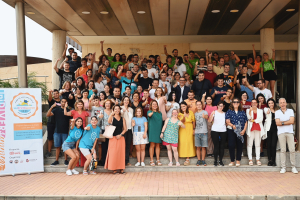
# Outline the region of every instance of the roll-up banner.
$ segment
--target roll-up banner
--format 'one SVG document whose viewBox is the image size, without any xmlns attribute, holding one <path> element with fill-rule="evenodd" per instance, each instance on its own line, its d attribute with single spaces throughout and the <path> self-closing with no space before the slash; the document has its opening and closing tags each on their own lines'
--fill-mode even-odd
<svg viewBox="0 0 300 200">
<path fill-rule="evenodd" d="M 0 88 L 0 175 L 11 175 L 27 173 L 40 172 L 44 172 L 43 159 L 43 141 L 42 118 L 42 110 L 41 89 L 39 88 L 34 89 L 26 88 Z"/>
</svg>

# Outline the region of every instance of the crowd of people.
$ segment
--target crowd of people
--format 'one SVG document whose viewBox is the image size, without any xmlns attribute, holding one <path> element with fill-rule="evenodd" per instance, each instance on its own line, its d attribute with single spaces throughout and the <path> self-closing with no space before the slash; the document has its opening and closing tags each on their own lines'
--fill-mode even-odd
<svg viewBox="0 0 300 200">
<path fill-rule="evenodd" d="M 150 166 L 161 166 L 160 153 L 162 146 L 166 146 L 169 160 L 168 166 L 173 166 L 173 156 L 175 160 L 175 166 L 190 165 L 190 158 L 196 156 L 198 160 L 196 166 L 206 166 L 205 157 L 214 157 L 214 166 L 223 166 L 224 148 L 228 145 L 231 162 L 227 165 L 239 167 L 245 145 L 250 165 L 261 165 L 260 158 L 264 156 L 263 147 L 265 140 L 267 145 L 268 166 L 276 166 L 276 146 L 279 139 L 281 154 L 281 174 L 286 172 L 285 158 L 286 154 L 286 142 L 288 145 L 293 173 L 298 173 L 295 167 L 294 125 L 294 111 L 288 108 L 285 99 L 281 98 L 278 107 L 274 99 L 274 87 L 277 77 L 275 71 L 275 49 L 271 59 L 266 52 L 263 56 L 257 55 L 253 44 L 253 57 L 242 59 L 232 51 L 230 55 L 225 54 L 221 58 L 217 52 L 212 53 L 206 50 L 206 54 L 203 58 L 193 51 L 180 57 L 177 49 L 172 50 L 172 55 L 168 54 L 167 47 L 163 46 L 167 61 L 163 62 L 159 55 L 151 55 L 147 59 L 136 54 L 129 55 L 114 53 L 110 47 L 104 53 L 103 46 L 104 41 L 100 41 L 100 46 L 102 54 L 97 61 L 95 53 L 90 53 L 81 59 L 74 50 L 66 45 L 62 57 L 55 62 L 54 69 L 60 78 L 60 84 L 59 88 L 49 91 L 48 132 L 48 151 L 45 156 L 50 158 L 52 145 L 56 148 L 56 159 L 52 166 L 59 164 L 60 153 L 62 148 L 65 154 L 65 165 L 68 166 L 67 175 L 78 174 L 74 167 L 79 166 L 84 167 L 83 174 L 85 175 L 97 173 L 87 169 L 92 159 L 96 159 L 105 169 L 112 170 L 114 174 L 119 173 L 123 174 L 126 166 L 131 166 L 129 159 L 132 155 L 134 145 L 137 159 L 136 167 L 145 165 L 145 151 L 149 148 Z M 113 137 L 104 139 L 100 135 L 113 130 Z M 252 156 L 253 142 L 255 147 L 255 160 Z M 184 163 L 179 163 L 179 157 L 186 159 Z M 65 60 L 58 66 L 61 59 Z M 70 56 L 66 56 L 68 50 Z M 271 90 L 266 88 L 270 85 Z M 67 156 L 71 158 L 69 162 Z"/>
</svg>

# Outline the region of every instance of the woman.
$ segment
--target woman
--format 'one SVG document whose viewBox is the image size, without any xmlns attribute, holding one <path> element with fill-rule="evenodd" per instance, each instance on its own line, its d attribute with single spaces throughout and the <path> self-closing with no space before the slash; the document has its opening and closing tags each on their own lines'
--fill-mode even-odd
<svg viewBox="0 0 300 200">
<path fill-rule="evenodd" d="M 171 118 L 172 117 L 172 113 L 174 109 L 178 111 L 179 111 L 180 106 L 179 105 L 177 102 L 176 98 L 176 94 L 173 90 L 169 95 L 167 105 L 166 103 L 167 118 Z"/>
<path fill-rule="evenodd" d="M 149 149 L 150 159 L 150 166 L 155 166 L 155 164 L 153 160 L 154 150 L 155 147 L 156 159 L 157 159 L 156 162 L 158 166 L 161 166 L 162 164 L 159 159 L 160 157 L 160 145 L 162 141 L 161 140 L 160 135 L 162 127 L 163 122 L 162 118 L 162 114 L 159 110 L 159 107 L 157 101 L 153 100 L 150 102 L 150 106 L 149 109 L 147 113 L 149 130 L 149 139 L 150 145 Z"/>
<path fill-rule="evenodd" d="M 217 106 L 213 106 L 212 103 L 213 101 L 211 96 L 210 95 L 206 95 L 206 93 L 204 93 L 201 100 L 202 104 L 204 110 L 207 111 L 209 117 L 213 111 L 217 110 Z M 207 125 L 208 133 L 208 140 L 207 155 L 208 157 L 212 157 L 213 156 L 214 146 L 211 135 L 211 131 L 212 123 L 208 121 Z"/>
<path fill-rule="evenodd" d="M 76 85 L 75 83 L 74 87 L 79 87 L 80 91 L 81 91 L 86 88 L 86 85 L 84 79 L 82 77 L 78 77 L 76 80 Z M 74 92 L 75 94 L 75 91 Z"/>
<path fill-rule="evenodd" d="M 135 113 L 136 108 L 141 107 L 142 109 L 142 102 L 139 101 L 140 97 L 139 99 L 139 93 L 138 92 L 134 92 L 132 96 L 132 100 L 133 99 L 131 108 L 133 109 L 133 113 Z"/>
<path fill-rule="evenodd" d="M 168 55 L 166 59 L 166 63 L 167 63 L 169 68 L 173 68 L 174 64 L 172 61 L 172 56 L 170 55 Z"/>
<path fill-rule="evenodd" d="M 93 73 L 92 69 L 89 69 L 85 72 L 87 73 L 81 76 L 84 78 L 84 79 L 87 84 L 90 80 L 93 80 Z"/>
<path fill-rule="evenodd" d="M 179 72 L 181 77 L 183 77 L 185 72 L 186 72 L 186 67 L 183 61 L 182 57 L 178 56 L 176 59 L 174 67 L 175 72 Z"/>
<path fill-rule="evenodd" d="M 82 154 L 85 156 L 86 160 L 84 164 L 83 175 L 88 175 L 87 169 L 92 159 L 92 158 L 97 159 L 95 148 L 97 142 L 97 138 L 99 138 L 100 132 L 100 128 L 97 126 L 98 120 L 96 116 L 93 116 L 91 119 L 91 124 L 87 125 L 88 126 L 83 129 L 85 130 L 81 139 L 79 143 L 79 147 Z M 89 173 L 93 175 L 97 173 L 94 171 L 90 171 Z"/>
<path fill-rule="evenodd" d="M 103 54 L 104 55 L 99 56 L 99 59 L 98 66 L 104 65 L 106 60 L 108 60 L 108 57 L 107 56 Z"/>
<path fill-rule="evenodd" d="M 63 152 L 67 154 L 71 159 L 69 162 L 68 166 L 68 170 L 66 172 L 67 175 L 78 174 L 80 173 L 74 169 L 79 160 L 79 153 L 78 148 L 79 142 L 83 132 L 83 122 L 82 118 L 78 117 L 76 120 L 74 119 L 71 120 L 70 132 L 68 137 L 67 138 L 64 142 L 62 146 Z"/>
<path fill-rule="evenodd" d="M 127 55 L 123 54 L 121 56 L 122 63 L 125 64 L 126 64 L 126 56 Z"/>
<path fill-rule="evenodd" d="M 111 125 L 108 123 L 108 119 L 112 111 L 112 108 L 113 104 L 111 100 L 107 99 L 106 99 L 104 103 L 104 109 L 103 114 L 101 114 L 98 116 L 100 121 L 100 127 L 103 134 L 105 131 L 105 127 Z M 104 143 L 103 141 L 101 145 L 102 147 L 102 151 L 101 162 L 104 166 L 104 164 L 106 160 L 107 153 L 109 142 L 109 141 L 107 138 Z"/>
<path fill-rule="evenodd" d="M 187 72 L 184 76 L 184 77 L 186 81 L 185 86 L 192 88 L 191 87 L 193 83 L 193 80 L 190 79 L 190 76 Z"/>
<path fill-rule="evenodd" d="M 256 98 L 256 99 L 258 103 L 258 108 L 261 109 L 265 109 L 263 108 L 267 107 L 267 105 L 265 97 L 262 93 L 259 93 Z"/>
<path fill-rule="evenodd" d="M 251 108 L 246 110 L 248 121 L 247 136 L 248 134 L 247 145 L 247 152 L 249 161 L 249 165 L 251 166 L 253 165 L 252 156 L 252 151 L 253 141 L 255 141 L 256 165 L 260 166 L 261 165 L 260 158 L 260 143 L 262 139 L 266 139 L 267 136 L 265 131 L 264 131 L 262 123 L 263 119 L 263 110 L 257 108 L 258 103 L 256 99 L 253 99 L 251 103 L 252 104 Z"/>
<path fill-rule="evenodd" d="M 125 154 L 125 162 L 127 166 L 131 166 L 131 164 L 129 162 L 129 160 L 130 148 L 133 136 L 132 133 L 131 124 L 133 116 L 133 108 L 132 110 L 131 105 L 130 98 L 126 96 L 122 98 L 121 105 L 121 115 L 124 120 L 125 120 L 127 129 L 124 135 L 125 139 L 125 145 L 126 149 Z"/>
<path fill-rule="evenodd" d="M 99 70 L 98 68 L 98 73 L 101 74 L 105 77 L 103 80 L 107 80 L 107 82 L 110 82 L 111 78 L 111 72 L 110 74 L 111 70 L 109 60 L 107 60 L 106 59 L 105 64 L 100 65 Z"/>
<path fill-rule="evenodd" d="M 74 104 L 75 100 L 74 95 L 71 89 L 71 85 L 70 81 L 65 81 L 64 85 L 63 83 L 62 89 L 59 92 L 59 94 L 62 98 L 66 98 L 69 106 L 73 108 L 74 106 Z"/>
<path fill-rule="evenodd" d="M 161 61 L 161 59 L 159 55 L 155 55 L 155 62 L 159 69 L 160 70 L 162 70 L 164 65 Z"/>
<path fill-rule="evenodd" d="M 75 101 L 82 99 L 82 95 L 81 91 L 79 87 L 75 87 L 75 91 L 74 98 L 75 96 Z"/>
<path fill-rule="evenodd" d="M 264 53 L 263 56 L 263 60 L 260 65 L 261 73 L 261 78 L 265 80 L 265 86 L 267 89 L 269 82 L 270 84 L 270 88 L 273 98 L 275 95 L 275 89 L 274 91 L 276 81 L 278 78 L 275 72 L 275 49 L 272 49 L 272 57 L 270 60 L 268 53 Z"/>
<path fill-rule="evenodd" d="M 269 99 L 267 103 L 268 107 L 264 108 L 264 112 L 266 116 L 266 119 L 264 125 L 264 130 L 267 134 L 267 146 L 268 162 L 268 166 L 276 166 L 276 150 L 278 138 L 277 131 L 277 126 L 275 120 L 275 112 L 279 109 L 276 104 L 274 99 Z"/>
<path fill-rule="evenodd" d="M 226 133 L 226 129 L 225 112 L 223 112 L 224 108 L 224 102 L 220 101 L 217 106 L 218 110 L 212 111 L 208 120 L 209 124 L 210 123 L 214 122 L 211 128 L 211 136 L 213 141 L 214 147 L 214 166 L 218 166 L 218 162 L 217 159 L 219 156 L 219 164 L 220 166 L 224 166 L 224 164 L 222 160 L 223 159 L 225 146 L 227 134 Z"/>
<path fill-rule="evenodd" d="M 179 86 L 179 81 L 180 77 L 181 77 L 179 72 L 173 72 L 173 78 L 171 82 L 171 85 L 175 88 L 178 84 Z"/>
<path fill-rule="evenodd" d="M 82 91 L 82 97 L 83 95 L 82 99 L 81 99 L 84 104 L 84 110 L 88 111 L 89 109 L 89 101 L 90 101 L 88 97 L 89 93 L 89 90 L 85 89 Z"/>
<path fill-rule="evenodd" d="M 115 69 L 116 70 L 117 70 L 119 65 L 123 65 L 123 63 L 121 57 L 119 53 L 116 53 L 114 56 L 114 57 L 111 64 L 111 68 Z"/>
<path fill-rule="evenodd" d="M 231 101 L 231 99 L 230 99 L 232 95 L 233 91 L 231 88 L 228 88 L 226 92 L 226 96 L 225 94 L 222 98 L 221 96 L 221 101 L 223 101 L 224 109 L 223 107 L 223 112 L 227 113 L 226 112 L 228 111 Z"/>
<path fill-rule="evenodd" d="M 155 98 L 156 96 L 155 100 L 158 102 L 159 110 L 160 111 L 162 115 L 163 121 L 165 121 L 167 117 L 166 112 L 166 108 L 167 100 L 165 95 L 162 89 L 163 88 L 158 87 L 155 92 Z"/>
<path fill-rule="evenodd" d="M 179 157 L 186 157 L 186 161 L 184 163 L 185 167 L 186 166 L 190 164 L 190 162 L 189 158 L 192 157 L 196 156 L 196 153 L 194 143 L 194 133 L 193 129 L 195 129 L 195 120 L 194 113 L 188 109 L 187 103 L 184 100 L 180 105 L 180 112 L 178 116 L 178 119 L 183 123 L 185 127 L 181 127 L 179 130 Z"/>
<path fill-rule="evenodd" d="M 87 98 L 90 99 L 93 94 L 96 95 L 97 94 L 97 90 L 95 88 L 95 84 L 93 80 L 90 80 L 88 83 L 88 89 L 89 93 Z"/>
<path fill-rule="evenodd" d="M 172 109 L 172 116 L 171 118 L 167 118 L 164 124 L 160 137 L 163 141 L 163 145 L 164 145 L 167 147 L 169 162 L 168 166 L 172 166 L 173 164 L 172 159 L 172 151 L 173 149 L 174 157 L 176 162 L 176 166 L 180 166 L 179 160 L 178 157 L 178 153 L 177 149 L 178 145 L 178 136 L 179 126 L 180 126 L 185 129 L 185 125 L 179 120 L 178 119 L 178 110 L 174 109 L 173 111 Z"/>
<path fill-rule="evenodd" d="M 113 134 L 113 138 L 110 138 L 109 141 L 108 151 L 104 168 L 109 170 L 113 170 L 113 174 L 117 174 L 117 170 L 121 170 L 118 172 L 121 174 L 125 174 L 124 170 L 125 168 L 125 140 L 123 136 L 127 130 L 125 119 L 121 117 L 121 108 L 119 105 L 115 105 L 112 110 L 112 112 L 109 117 L 108 119 L 108 123 L 109 123 L 116 127 Z"/>
<path fill-rule="evenodd" d="M 199 60 L 199 65 L 197 65 L 197 75 L 199 71 L 201 70 L 204 71 L 202 70 L 207 70 L 207 65 L 205 65 L 205 58 L 203 57 L 202 56 Z"/>
<path fill-rule="evenodd" d="M 104 91 L 107 97 L 111 95 L 110 90 L 110 89 L 109 85 L 105 85 L 104 87 Z"/>
<path fill-rule="evenodd" d="M 134 116 L 132 120 L 133 134 L 133 146 L 134 144 L 136 148 L 137 162 L 135 165 L 136 166 L 140 166 L 145 167 L 144 158 L 145 160 L 145 145 L 149 143 L 147 135 L 148 125 L 147 120 L 143 115 L 143 110 L 141 107 L 137 107 L 135 110 L 135 118 Z"/>
<path fill-rule="evenodd" d="M 251 102 L 247 101 L 248 97 L 249 98 L 247 93 L 246 91 L 242 91 L 240 94 L 242 109 L 243 107 L 244 112 L 251 107 Z"/>
<path fill-rule="evenodd" d="M 171 68 L 170 67 L 167 71 L 167 77 L 166 79 L 170 84 L 173 78 L 173 69 Z"/>
<path fill-rule="evenodd" d="M 133 64 L 133 57 L 134 59 L 133 54 L 130 54 L 127 59 L 127 63 L 124 64 L 124 68 L 126 71 L 130 70 L 132 70 L 128 67 Z"/>
<path fill-rule="evenodd" d="M 102 107 L 104 107 L 105 100 L 107 99 L 106 93 L 103 91 L 102 90 L 99 94 L 99 105 Z"/>
<path fill-rule="evenodd" d="M 229 108 L 229 109 L 225 115 L 227 127 L 228 139 L 228 144 L 231 162 L 228 166 L 233 166 L 234 164 L 235 158 L 236 160 L 236 167 L 239 167 L 241 158 L 244 139 L 243 135 L 245 134 L 247 126 L 247 117 L 241 106 L 240 101 L 239 99 L 235 97 L 232 102 Z M 235 154 L 235 147 L 237 146 L 236 157 Z"/>
<path fill-rule="evenodd" d="M 254 43 L 252 46 L 253 46 L 253 57 L 255 60 L 253 67 L 252 73 L 251 76 L 254 82 L 254 86 L 257 87 L 258 87 L 258 84 L 257 83 L 259 79 L 259 75 L 261 71 L 260 67 L 262 58 L 261 55 L 257 55 L 254 47 Z"/>
</svg>

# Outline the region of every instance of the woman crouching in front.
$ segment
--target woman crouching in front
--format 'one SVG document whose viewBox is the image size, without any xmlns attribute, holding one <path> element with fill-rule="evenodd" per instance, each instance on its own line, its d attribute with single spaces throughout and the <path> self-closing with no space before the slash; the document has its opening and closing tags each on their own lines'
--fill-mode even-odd
<svg viewBox="0 0 300 200">
<path fill-rule="evenodd" d="M 113 170 L 113 174 L 117 174 L 117 170 L 120 170 L 120 174 L 124 174 L 125 164 L 125 140 L 123 136 L 127 130 L 126 125 L 125 119 L 121 117 L 121 108 L 118 104 L 113 107 L 113 110 L 108 119 L 108 123 L 109 123 L 116 127 L 113 134 L 113 138 L 109 138 L 109 143 L 107 155 L 105 164 L 104 168 L 109 170 Z"/>
</svg>

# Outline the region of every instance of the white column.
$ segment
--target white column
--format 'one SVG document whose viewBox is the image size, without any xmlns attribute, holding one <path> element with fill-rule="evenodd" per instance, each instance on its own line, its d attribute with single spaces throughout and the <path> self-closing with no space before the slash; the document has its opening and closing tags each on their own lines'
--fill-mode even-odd
<svg viewBox="0 0 300 200">
<path fill-rule="evenodd" d="M 298 47 L 297 56 L 297 60 L 296 81 L 296 122 L 295 120 L 296 126 L 296 130 L 295 135 L 298 136 L 298 140 L 300 137 L 300 26 L 298 26 Z M 300 14 L 298 14 L 298 25 L 300 22 Z M 298 152 L 300 150 L 300 146 L 298 142 L 298 146 L 297 148 Z M 300 5 L 299 3 L 299 7 L 300 9 Z"/>
<path fill-rule="evenodd" d="M 26 48 L 26 44 L 25 25 L 24 4 L 22 0 L 17 0 L 15 5 L 16 21 L 16 25 L 17 45 L 17 53 L 18 73 L 18 77 L 19 87 L 22 88 L 27 88 L 27 63 Z"/>
<path fill-rule="evenodd" d="M 275 36 L 273 28 L 265 28 L 260 30 L 260 42 L 261 46 L 260 51 L 260 53 L 263 57 L 263 53 L 268 53 L 270 59 L 272 56 L 272 49 L 276 48 L 275 47 L 275 41 L 274 36 Z"/>
<path fill-rule="evenodd" d="M 56 61 L 56 60 L 62 56 L 65 47 L 66 41 L 66 31 L 60 30 L 54 30 L 52 33 L 52 65 L 53 67 Z M 55 70 L 52 69 L 52 89 L 59 89 L 59 77 L 56 73 Z M 64 58 L 58 63 L 58 68 L 64 59 Z"/>
</svg>

